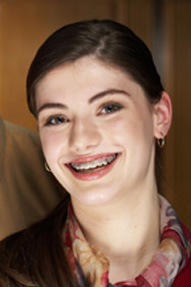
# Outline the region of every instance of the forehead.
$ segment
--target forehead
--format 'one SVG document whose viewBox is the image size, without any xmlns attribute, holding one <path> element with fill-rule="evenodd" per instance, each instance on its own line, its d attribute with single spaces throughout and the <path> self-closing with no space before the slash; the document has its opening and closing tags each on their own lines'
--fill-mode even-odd
<svg viewBox="0 0 191 287">
<path fill-rule="evenodd" d="M 94 98 L 99 99 L 105 99 L 106 96 L 113 97 L 121 95 L 128 95 L 131 101 L 138 104 L 141 102 L 147 102 L 144 91 L 140 85 L 130 78 L 129 74 L 122 71 L 117 67 L 106 64 L 92 57 L 85 57 L 72 63 L 67 63 L 59 66 L 47 73 L 39 82 L 36 88 L 36 101 L 37 111 L 42 110 L 42 107 L 48 106 L 55 107 L 60 106 L 74 110 L 83 110 L 92 103 Z"/>
<path fill-rule="evenodd" d="M 145 93 L 141 86 L 132 79 L 129 74 L 114 66 L 105 63 L 93 57 L 84 57 L 74 62 L 66 63 L 53 69 L 44 76 L 39 82 L 36 87 L 36 104 L 37 110 L 44 105 L 50 104 L 61 103 L 69 107 L 76 107 L 80 105 L 89 103 L 92 98 L 99 94 L 113 95 L 116 93 L 110 93 L 104 92 L 110 90 L 123 90 L 126 94 L 131 95 L 132 101 L 146 100 Z"/>
<path fill-rule="evenodd" d="M 88 87 L 92 84 L 97 84 L 98 86 L 102 84 L 110 85 L 118 83 L 122 84 L 128 81 L 128 85 L 135 83 L 129 74 L 123 71 L 118 67 L 104 62 L 100 60 L 93 56 L 87 56 L 75 61 L 76 62 L 71 62 L 65 63 L 54 68 L 48 72 L 46 74 L 37 84 L 35 90 L 37 94 L 43 90 L 47 90 L 47 91 L 51 88 L 59 88 L 59 86 L 72 87 L 79 85 Z"/>
</svg>

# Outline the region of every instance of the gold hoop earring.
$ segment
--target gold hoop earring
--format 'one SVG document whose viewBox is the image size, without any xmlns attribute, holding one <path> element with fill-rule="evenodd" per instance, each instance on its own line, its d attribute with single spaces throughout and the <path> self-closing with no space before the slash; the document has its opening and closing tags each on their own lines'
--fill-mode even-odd
<svg viewBox="0 0 191 287">
<path fill-rule="evenodd" d="M 165 138 L 163 133 L 160 134 L 162 134 L 162 138 L 157 139 L 157 143 L 160 148 L 163 148 L 165 144 Z"/>
<path fill-rule="evenodd" d="M 51 172 L 51 170 L 47 162 L 45 162 L 45 167 L 46 171 Z"/>
</svg>

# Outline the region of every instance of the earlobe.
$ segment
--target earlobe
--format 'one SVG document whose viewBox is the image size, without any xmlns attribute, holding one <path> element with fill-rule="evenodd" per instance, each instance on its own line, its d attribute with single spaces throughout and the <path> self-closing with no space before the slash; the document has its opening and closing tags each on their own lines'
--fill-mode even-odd
<svg viewBox="0 0 191 287">
<path fill-rule="evenodd" d="M 172 105 L 171 100 L 168 94 L 164 91 L 162 94 L 160 101 L 156 104 L 154 106 L 154 135 L 156 139 L 159 139 L 166 136 L 170 128 L 172 119 Z"/>
</svg>

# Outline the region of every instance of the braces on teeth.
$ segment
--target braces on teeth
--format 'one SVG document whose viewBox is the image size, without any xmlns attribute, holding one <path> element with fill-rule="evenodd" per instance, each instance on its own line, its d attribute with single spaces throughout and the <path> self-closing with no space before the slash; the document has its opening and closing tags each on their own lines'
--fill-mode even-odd
<svg viewBox="0 0 191 287">
<path fill-rule="evenodd" d="M 106 158 L 100 159 L 90 162 L 79 164 L 71 163 L 72 168 L 73 168 L 79 171 L 80 170 L 84 170 L 93 169 L 103 166 L 105 166 L 112 162 L 116 157 L 116 155 L 112 155 L 112 156 Z"/>
</svg>

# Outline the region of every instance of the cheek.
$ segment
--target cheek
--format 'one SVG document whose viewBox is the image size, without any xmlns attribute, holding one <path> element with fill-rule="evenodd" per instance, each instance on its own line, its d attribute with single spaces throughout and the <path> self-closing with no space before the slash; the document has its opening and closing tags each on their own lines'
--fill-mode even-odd
<svg viewBox="0 0 191 287">
<path fill-rule="evenodd" d="M 133 117 L 121 115 L 122 116 L 117 117 L 112 120 L 105 123 L 104 123 L 103 127 L 104 131 L 104 135 L 107 136 L 108 139 L 114 139 L 118 142 L 120 143 L 124 143 L 127 141 L 129 142 L 134 136 L 138 135 L 140 127 L 140 122 L 138 125 L 138 123 Z"/>
<path fill-rule="evenodd" d="M 50 165 L 57 160 L 63 145 L 63 141 L 60 136 L 59 134 L 50 132 L 40 132 L 40 136 L 43 152 L 45 157 L 49 163 Z"/>
<path fill-rule="evenodd" d="M 119 144 L 129 145 L 132 144 L 136 149 L 136 145 L 143 144 L 149 144 L 150 145 L 153 141 L 154 136 L 153 138 L 154 131 L 153 126 L 152 115 L 149 113 L 145 114 L 137 113 L 133 113 L 133 115 L 128 114 L 124 115 L 122 115 L 106 123 L 104 123 L 104 133 L 106 137 L 107 135 L 108 140 L 114 140 Z"/>
</svg>

